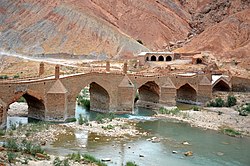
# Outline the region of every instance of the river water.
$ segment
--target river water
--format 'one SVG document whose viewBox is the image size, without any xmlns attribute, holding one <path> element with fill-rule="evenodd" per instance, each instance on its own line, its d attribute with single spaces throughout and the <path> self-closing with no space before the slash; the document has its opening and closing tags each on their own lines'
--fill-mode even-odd
<svg viewBox="0 0 250 166">
<path fill-rule="evenodd" d="M 150 116 L 154 114 L 151 110 L 140 108 L 138 108 L 135 115 L 126 115 L 122 117 L 133 119 L 138 119 L 141 121 L 136 125 L 140 131 L 145 131 L 150 133 L 150 136 L 138 138 L 131 138 L 122 140 L 89 134 L 84 131 L 76 131 L 74 135 L 62 135 L 59 140 L 52 145 L 46 146 L 46 150 L 51 154 L 58 155 L 66 155 L 73 152 L 89 153 L 99 158 L 111 158 L 111 162 L 106 163 L 111 166 L 119 165 L 120 166 L 128 161 L 133 161 L 142 166 L 166 166 L 170 165 L 179 166 L 193 166 L 197 165 L 212 166 L 250 166 L 250 138 L 246 137 L 240 138 L 230 137 L 214 131 L 201 129 L 192 127 L 188 124 L 179 122 L 172 120 L 153 120 Z M 96 113 L 87 111 L 83 108 L 77 105 L 76 118 L 81 114 L 82 114 L 92 120 L 96 117 Z M 157 143 L 153 143 L 146 140 L 152 137 L 156 137 L 161 138 L 161 142 Z M 185 151 L 192 151 L 194 155 L 190 157 L 183 156 Z M 182 141 L 187 141 L 191 145 L 183 145 Z M 172 151 L 177 151 L 177 154 L 173 154 Z M 96 137 L 100 138 L 97 141 Z"/>
</svg>

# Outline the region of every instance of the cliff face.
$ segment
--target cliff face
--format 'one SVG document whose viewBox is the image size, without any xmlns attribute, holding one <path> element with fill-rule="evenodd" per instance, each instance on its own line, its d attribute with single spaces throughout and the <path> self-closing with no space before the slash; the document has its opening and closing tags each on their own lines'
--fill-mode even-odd
<svg viewBox="0 0 250 166">
<path fill-rule="evenodd" d="M 115 0 L 104 1 L 98 0 L 6 0 L 0 0 L 0 48 L 7 50 L 12 50 L 21 53 L 29 54 L 56 53 L 83 54 L 94 55 L 100 58 L 117 56 L 121 55 L 126 56 L 131 56 L 131 54 L 150 49 L 159 49 L 166 43 L 171 40 L 180 39 L 186 36 L 190 29 L 187 20 L 190 16 L 178 5 L 172 2 L 165 1 L 137 0 L 130 1 L 126 0 L 119 1 Z M 136 40 L 141 40 L 144 45 L 139 44 Z"/>
</svg>

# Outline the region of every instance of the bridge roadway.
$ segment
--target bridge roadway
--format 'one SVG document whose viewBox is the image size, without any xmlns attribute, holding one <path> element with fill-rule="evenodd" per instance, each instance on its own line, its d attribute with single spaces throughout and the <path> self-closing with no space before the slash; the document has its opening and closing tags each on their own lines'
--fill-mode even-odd
<svg viewBox="0 0 250 166">
<path fill-rule="evenodd" d="M 138 91 L 139 95 L 139 103 L 146 105 L 162 106 L 166 105 L 171 106 L 175 105 L 177 99 L 188 101 L 199 102 L 203 103 L 212 98 L 212 79 L 211 75 L 202 74 L 180 75 L 171 75 L 151 76 L 104 72 L 91 72 L 89 73 L 76 74 L 58 77 L 38 78 L 31 80 L 22 80 L 4 81 L 0 82 L 0 126 L 3 127 L 6 125 L 7 113 L 9 105 L 16 101 L 23 96 L 26 100 L 28 104 L 28 117 L 48 121 L 64 121 L 75 116 L 75 108 L 77 97 L 82 89 L 87 86 L 90 86 L 90 109 L 94 111 L 103 112 L 109 112 L 122 113 L 133 112 L 135 95 Z"/>
</svg>

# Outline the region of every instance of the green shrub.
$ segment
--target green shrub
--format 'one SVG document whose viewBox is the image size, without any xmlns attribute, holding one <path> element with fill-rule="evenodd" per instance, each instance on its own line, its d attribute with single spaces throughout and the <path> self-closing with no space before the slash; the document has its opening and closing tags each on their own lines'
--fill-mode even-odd
<svg viewBox="0 0 250 166">
<path fill-rule="evenodd" d="M 53 162 L 53 165 L 56 166 L 61 166 L 61 165 L 63 161 L 60 160 L 59 157 L 56 157 Z"/>
<path fill-rule="evenodd" d="M 129 161 L 130 162 L 126 162 L 126 166 L 139 166 L 133 162 Z"/>
<path fill-rule="evenodd" d="M 193 111 L 200 111 L 200 108 L 197 106 L 193 106 L 192 110 L 193 108 Z"/>
<path fill-rule="evenodd" d="M 107 166 L 107 164 L 103 163 L 101 160 L 97 159 L 93 156 L 88 154 L 83 154 L 85 155 L 82 155 L 84 160 L 91 163 L 94 163 L 99 166 Z"/>
<path fill-rule="evenodd" d="M 4 147 L 11 151 L 19 151 L 19 145 L 17 144 L 17 140 L 13 139 L 9 139 L 3 144 L 3 148 Z"/>
<path fill-rule="evenodd" d="M 98 123 L 104 123 L 104 117 L 105 119 L 104 115 L 100 114 L 98 114 L 95 119 Z"/>
<path fill-rule="evenodd" d="M 12 77 L 14 78 L 19 78 L 20 76 L 18 73 L 17 74 Z"/>
<path fill-rule="evenodd" d="M 12 123 L 12 121 L 10 121 L 10 129 L 12 130 L 16 130 L 17 128 L 17 127 L 16 123 Z"/>
<path fill-rule="evenodd" d="M 23 97 L 19 98 L 17 102 L 22 102 L 26 103 L 26 99 L 22 96 Z"/>
<path fill-rule="evenodd" d="M 222 128 L 222 132 L 227 135 L 234 137 L 242 135 L 241 134 L 241 133 L 231 128 Z"/>
<path fill-rule="evenodd" d="M 69 155 L 69 159 L 74 161 L 75 162 L 80 162 L 81 160 L 81 155 L 78 151 L 78 153 L 73 153 Z"/>
<path fill-rule="evenodd" d="M 159 109 L 159 113 L 162 114 L 167 114 L 176 115 L 180 113 L 180 110 L 178 108 L 168 109 L 162 107 Z"/>
<path fill-rule="evenodd" d="M 0 129 L 0 136 L 4 136 L 6 132 L 6 130 L 2 129 Z"/>
<path fill-rule="evenodd" d="M 227 98 L 227 105 L 228 107 L 232 107 L 232 106 L 236 105 L 237 101 L 237 100 L 235 96 L 230 96 L 230 94 Z"/>
<path fill-rule="evenodd" d="M 105 126 L 107 127 L 103 126 L 101 127 L 105 130 L 110 130 L 116 128 L 114 126 L 109 124 L 110 125 Z"/>
<path fill-rule="evenodd" d="M 82 117 L 82 114 L 79 114 L 78 122 L 79 124 L 80 125 L 88 123 L 88 121 L 86 117 Z"/>
<path fill-rule="evenodd" d="M 0 79 L 8 79 L 8 76 L 6 75 L 0 75 Z"/>
<path fill-rule="evenodd" d="M 219 97 L 220 98 L 216 98 L 214 102 L 213 100 L 208 103 L 207 106 L 210 107 L 221 107 L 225 106 L 225 103 L 223 99 Z"/>
<path fill-rule="evenodd" d="M 17 156 L 18 155 L 12 152 L 7 152 L 7 159 L 9 163 L 15 163 L 15 161 Z"/>
<path fill-rule="evenodd" d="M 239 115 L 243 116 L 247 116 L 250 112 L 250 104 L 249 103 L 244 105 L 243 105 L 239 108 L 238 109 Z"/>
</svg>

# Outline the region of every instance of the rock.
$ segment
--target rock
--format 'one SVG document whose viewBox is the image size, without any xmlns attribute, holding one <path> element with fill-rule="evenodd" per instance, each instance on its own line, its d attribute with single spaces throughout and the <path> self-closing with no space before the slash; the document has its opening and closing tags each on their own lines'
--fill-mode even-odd
<svg viewBox="0 0 250 166">
<path fill-rule="evenodd" d="M 48 157 L 45 155 L 40 153 L 36 153 L 36 157 L 43 159 L 46 159 Z"/>
<path fill-rule="evenodd" d="M 95 140 L 99 140 L 101 138 L 95 137 Z"/>
<path fill-rule="evenodd" d="M 193 156 L 193 152 L 192 151 L 188 151 L 183 154 L 186 156 Z"/>
<path fill-rule="evenodd" d="M 5 148 L 0 146 L 0 151 L 5 151 L 7 149 Z"/>
<path fill-rule="evenodd" d="M 172 151 L 173 154 L 177 154 L 179 152 L 176 151 Z"/>
<path fill-rule="evenodd" d="M 222 152 L 217 152 L 218 157 L 219 156 L 223 156 L 225 154 Z"/>
<path fill-rule="evenodd" d="M 160 138 L 154 137 L 151 138 L 152 143 L 159 143 L 161 141 Z"/>
<path fill-rule="evenodd" d="M 139 154 L 139 157 L 144 157 L 144 155 L 143 154 Z"/>
<path fill-rule="evenodd" d="M 183 145 L 190 145 L 190 143 L 186 141 L 182 142 Z"/>
<path fill-rule="evenodd" d="M 109 158 L 104 158 L 102 159 L 101 160 L 101 161 L 106 162 L 107 162 L 112 160 Z"/>
</svg>

